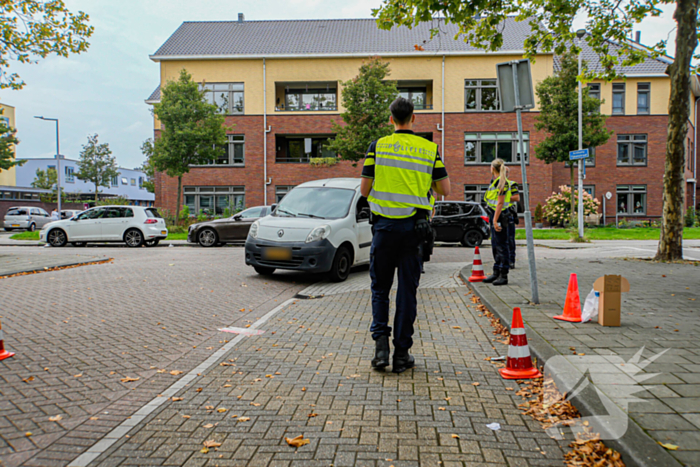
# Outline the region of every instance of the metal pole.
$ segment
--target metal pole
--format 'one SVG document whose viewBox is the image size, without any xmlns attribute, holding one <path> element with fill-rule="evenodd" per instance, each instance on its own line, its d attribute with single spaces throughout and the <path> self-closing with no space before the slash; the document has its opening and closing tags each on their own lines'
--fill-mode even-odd
<svg viewBox="0 0 700 467">
<path fill-rule="evenodd" d="M 578 234 L 580 239 L 584 239 L 584 223 L 583 200 L 583 174 L 585 159 L 579 159 L 578 164 Z M 582 130 L 582 84 L 579 79 L 578 86 L 578 148 L 579 150 L 583 149 Z M 578 74 L 581 75 L 582 69 L 582 61 L 581 50 L 579 50 L 578 59 Z"/>
<path fill-rule="evenodd" d="M 523 141 L 522 121 L 517 69 L 518 65 L 518 60 L 511 63 L 513 73 L 514 95 L 518 133 L 518 151 L 520 154 L 520 159 L 522 178 L 524 201 L 524 216 L 526 231 L 527 246 L 529 269 L 531 292 L 531 302 L 535 304 L 539 304 L 539 299 L 533 236 L 531 215 L 529 201 L 529 190 L 527 180 L 524 142 Z"/>
<path fill-rule="evenodd" d="M 264 178 L 263 183 L 263 203 L 266 207 L 268 205 L 267 198 L 267 119 L 266 96 L 266 61 L 264 57 L 263 60 L 263 121 L 264 125 L 263 130 L 263 137 L 264 149 L 263 154 L 264 158 L 263 171 Z"/>
<path fill-rule="evenodd" d="M 604 196 L 602 196 L 603 202 L 603 227 L 607 226 L 606 225 L 606 197 Z"/>
<path fill-rule="evenodd" d="M 56 126 L 56 142 L 57 152 L 56 156 L 57 160 L 57 201 L 59 218 L 61 213 L 61 203 L 62 199 L 61 194 L 61 174 L 60 153 L 59 120 L 55 118 Z"/>
</svg>

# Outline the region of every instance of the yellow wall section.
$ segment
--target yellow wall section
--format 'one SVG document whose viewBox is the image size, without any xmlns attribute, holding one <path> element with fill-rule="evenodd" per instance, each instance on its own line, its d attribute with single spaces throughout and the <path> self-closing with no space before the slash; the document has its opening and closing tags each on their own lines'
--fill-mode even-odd
<svg viewBox="0 0 700 467">
<path fill-rule="evenodd" d="M 0 171 L 0 185 L 5 186 L 16 186 L 16 178 L 15 171 L 14 167 L 8 170 L 4 170 Z M 3 109 L 2 117 L 7 117 L 9 120 L 9 126 L 15 129 L 15 108 L 11 106 L 4 104 L 0 103 L 0 108 Z"/>
<path fill-rule="evenodd" d="M 276 99 L 284 100 L 284 82 L 338 82 L 338 112 L 321 111 L 303 112 L 303 114 L 331 114 L 343 111 L 341 95 L 342 83 L 356 76 L 364 58 L 301 58 L 297 59 L 266 59 L 267 77 L 267 111 L 269 115 L 290 114 L 294 113 L 275 111 Z M 161 62 L 161 86 L 177 78 L 182 67 L 187 69 L 196 81 L 219 82 L 243 82 L 245 86 L 245 115 L 261 115 L 263 111 L 263 63 L 261 59 L 243 60 L 182 60 Z M 467 79 L 496 79 L 496 64 L 523 58 L 517 55 L 485 55 L 445 56 L 445 112 L 464 112 L 464 86 Z M 428 98 L 432 99 L 433 109 L 424 112 L 441 112 L 441 91 L 442 56 L 417 53 L 416 57 L 397 57 L 384 59 L 390 62 L 390 80 L 432 81 L 432 86 L 428 86 Z M 651 82 L 651 114 L 666 114 L 670 89 L 669 78 L 654 78 L 630 78 L 626 80 L 626 115 L 637 115 L 637 82 Z M 553 54 L 536 56 L 532 67 L 533 91 L 537 84 L 553 73 Z M 612 83 L 601 82 L 601 96 L 604 100 L 601 111 L 610 116 L 612 109 Z M 154 120 L 156 128 L 160 125 Z"/>
</svg>

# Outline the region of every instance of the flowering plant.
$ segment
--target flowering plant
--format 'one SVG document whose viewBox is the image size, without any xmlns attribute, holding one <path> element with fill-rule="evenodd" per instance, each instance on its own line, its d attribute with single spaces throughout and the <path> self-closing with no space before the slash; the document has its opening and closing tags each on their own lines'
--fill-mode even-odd
<svg viewBox="0 0 700 467">
<path fill-rule="evenodd" d="M 570 208 L 571 188 L 564 185 L 559 187 L 560 193 L 553 193 L 546 201 L 544 208 L 544 217 L 553 223 L 562 223 L 566 221 L 570 218 Z M 589 193 L 584 191 L 583 196 L 584 215 L 597 214 L 600 203 L 597 199 L 592 197 Z M 578 191 L 574 191 L 574 195 L 575 205 L 578 206 Z"/>
</svg>

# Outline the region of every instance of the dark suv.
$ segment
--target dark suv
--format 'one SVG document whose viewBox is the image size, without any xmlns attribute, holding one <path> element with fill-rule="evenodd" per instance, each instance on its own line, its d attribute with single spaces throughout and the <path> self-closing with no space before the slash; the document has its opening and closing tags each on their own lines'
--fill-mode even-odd
<svg viewBox="0 0 700 467">
<path fill-rule="evenodd" d="M 490 238 L 490 230 L 488 218 L 485 208 L 476 202 L 456 201 L 438 201 L 435 205 L 435 214 L 431 222 L 435 235 L 435 242 L 459 242 L 466 247 L 480 246 L 483 240 Z"/>
</svg>

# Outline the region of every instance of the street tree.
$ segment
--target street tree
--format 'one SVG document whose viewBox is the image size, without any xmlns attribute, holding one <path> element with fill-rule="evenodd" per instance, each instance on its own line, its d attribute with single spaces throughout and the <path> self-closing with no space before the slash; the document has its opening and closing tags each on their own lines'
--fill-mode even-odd
<svg viewBox="0 0 700 467">
<path fill-rule="evenodd" d="M 205 93 L 184 68 L 177 80 L 168 82 L 161 90 L 161 101 L 155 104 L 153 112 L 162 125 L 159 136 L 154 139 L 150 160 L 154 169 L 178 179 L 178 186 L 175 218 L 178 219 L 182 200 L 182 176 L 189 172 L 192 165 L 204 165 L 215 161 L 217 157 L 225 154 L 227 141 L 224 115 L 219 113 L 218 106 L 204 101 Z"/>
<path fill-rule="evenodd" d="M 74 174 L 77 178 L 86 182 L 92 182 L 95 186 L 95 201 L 98 202 L 99 187 L 109 187 L 113 178 L 119 175 L 115 158 L 109 148 L 108 143 L 99 143 L 97 134 L 88 137 L 88 142 L 84 145 L 79 157 L 81 157 L 77 163 L 79 170 Z"/>
<path fill-rule="evenodd" d="M 345 110 L 341 115 L 344 125 L 333 122 L 333 131 L 337 136 L 330 140 L 326 148 L 340 155 L 342 159 L 356 162 L 363 158 L 371 142 L 392 133 L 393 129 L 389 121 L 390 114 L 389 105 L 398 95 L 395 81 L 386 80 L 390 73 L 389 64 L 375 56 L 362 64 L 356 77 L 343 83 L 342 96 L 342 102 Z"/>
<path fill-rule="evenodd" d="M 535 147 L 535 156 L 546 163 L 569 163 L 570 169 L 571 191 L 570 200 L 571 204 L 570 219 L 572 226 L 576 216 L 575 193 L 575 165 L 569 162 L 569 151 L 578 149 L 578 56 L 569 51 L 560 56 L 560 69 L 555 75 L 547 77 L 536 86 L 536 91 L 539 101 L 540 113 L 536 116 L 535 129 L 546 132 L 546 138 Z M 607 142 L 612 133 L 606 126 L 606 117 L 599 112 L 600 101 L 584 91 L 582 95 L 582 139 L 584 148 L 594 148 Z"/>
<path fill-rule="evenodd" d="M 30 183 L 33 188 L 48 190 L 52 190 L 52 192 L 44 194 L 45 193 L 40 194 L 40 200 L 43 202 L 54 202 L 57 198 L 57 172 L 55 168 L 50 167 L 45 170 L 38 168 L 35 173 L 35 179 Z M 63 187 L 62 189 L 61 188 L 63 194 Z"/>
<path fill-rule="evenodd" d="M 0 120 L 0 172 L 3 170 L 9 170 L 11 167 L 23 165 L 24 161 L 17 161 L 15 157 L 15 145 L 19 143 L 19 141 L 16 136 L 17 130 L 8 126 L 3 120 Z M 0 109 L 0 116 L 4 110 Z"/>
<path fill-rule="evenodd" d="M 140 168 L 148 179 L 143 181 L 143 187 L 150 193 L 155 193 L 155 169 L 152 162 L 152 159 L 154 147 L 152 138 L 148 138 L 141 146 L 141 150 L 146 159 Z"/>
<path fill-rule="evenodd" d="M 599 70 L 589 70 L 587 78 L 597 77 L 611 80 L 618 77 L 620 67 L 637 65 L 647 57 L 658 57 L 665 52 L 666 41 L 662 40 L 650 47 L 641 47 L 629 39 L 635 26 L 649 16 L 656 17 L 661 14 L 660 5 L 675 4 L 674 18 L 676 22 L 675 59 L 666 72 L 670 78 L 670 93 L 663 200 L 663 220 L 656 258 L 660 260 L 682 259 L 684 144 L 687 134 L 690 109 L 690 78 L 694 54 L 698 41 L 698 0 L 513 0 L 507 3 L 500 0 L 383 0 L 383 4 L 373 11 L 379 27 L 386 29 L 400 25 L 411 27 L 421 22 L 434 21 L 437 16 L 459 26 L 456 38 L 463 38 L 473 46 L 496 52 L 503 44 L 503 28 L 501 24 L 508 15 L 515 15 L 517 21 L 527 21 L 532 29 L 524 43 L 525 56 L 534 58 L 538 52 L 552 52 L 562 54 L 571 47 L 574 53 L 579 53 L 574 43 L 575 33 L 571 26 L 577 16 L 585 17 L 588 34 L 583 38 L 598 56 L 601 66 Z M 432 37 L 438 35 L 441 19 L 431 33 Z"/>
<path fill-rule="evenodd" d="M 73 13 L 68 10 L 63 0 L 13 0 L 2 2 L 0 9 L 0 77 L 0 88 L 21 89 L 25 84 L 18 74 L 9 72 L 10 63 L 14 61 L 23 64 L 33 64 L 50 55 L 66 57 L 73 53 L 85 52 L 89 46 L 87 39 L 92 35 L 94 28 L 88 25 L 89 16 L 81 11 Z"/>
</svg>

